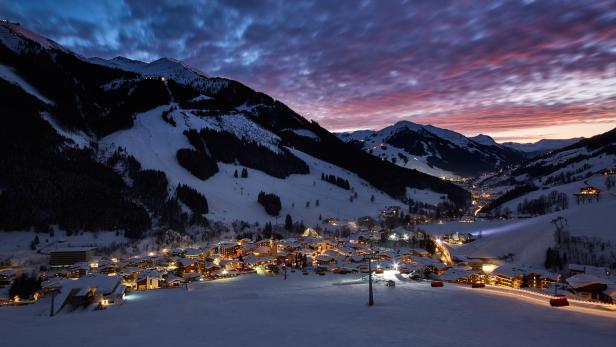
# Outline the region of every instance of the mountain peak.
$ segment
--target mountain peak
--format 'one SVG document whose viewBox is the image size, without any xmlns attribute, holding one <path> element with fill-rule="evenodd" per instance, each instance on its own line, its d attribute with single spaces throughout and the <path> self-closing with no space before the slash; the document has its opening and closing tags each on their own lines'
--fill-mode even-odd
<svg viewBox="0 0 616 347">
<path fill-rule="evenodd" d="M 479 135 L 472 137 L 470 137 L 470 139 L 480 144 L 488 146 L 496 146 L 498 145 L 493 138 L 487 135 L 483 134 L 479 134 Z"/>
<path fill-rule="evenodd" d="M 65 53 L 74 54 L 59 44 L 52 40 L 31 31 L 25 28 L 18 23 L 14 23 L 7 20 L 0 20 L 0 41 L 6 46 L 13 51 L 20 54 L 27 50 L 28 48 L 33 46 L 39 49 L 51 50 L 53 49 L 61 51 Z"/>
</svg>

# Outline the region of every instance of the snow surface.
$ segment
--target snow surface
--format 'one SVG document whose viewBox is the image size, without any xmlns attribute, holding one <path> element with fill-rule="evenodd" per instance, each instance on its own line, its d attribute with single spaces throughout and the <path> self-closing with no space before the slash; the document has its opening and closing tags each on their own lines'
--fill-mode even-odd
<svg viewBox="0 0 616 347">
<path fill-rule="evenodd" d="M 429 204 L 436 205 L 443 202 L 448 201 L 447 195 L 436 193 L 430 190 L 419 189 L 413 188 L 407 188 L 407 197 L 412 199 L 416 201 L 420 201 Z"/>
<path fill-rule="evenodd" d="M 112 153 L 119 146 L 124 147 L 128 153 L 136 157 L 144 169 L 157 169 L 165 172 L 172 188 L 180 183 L 188 185 L 203 193 L 207 198 L 210 211 L 207 217 L 224 222 L 239 220 L 253 222 L 276 221 L 276 218 L 266 214 L 262 206 L 257 203 L 257 196 L 260 191 L 278 194 L 282 201 L 282 208 L 278 222 L 282 223 L 284 216 L 289 213 L 295 221 L 303 220 L 307 225 L 313 225 L 319 222 L 318 218 L 334 217 L 344 219 L 356 218 L 368 215 L 374 215 L 385 206 L 400 205 L 400 201 L 395 200 L 373 187 L 353 173 L 293 149 L 288 149 L 295 155 L 306 162 L 311 172 L 305 175 L 292 175 L 284 179 L 275 178 L 257 170 L 249 169 L 249 178 L 242 179 L 233 177 L 234 170 L 241 171 L 242 166 L 219 163 L 219 172 L 205 181 L 199 180 L 178 164 L 176 158 L 177 149 L 192 147 L 182 132 L 189 128 L 198 129 L 212 127 L 217 124 L 215 118 L 200 118 L 187 111 L 179 110 L 172 113 L 177 124 L 174 128 L 162 119 L 161 112 L 170 106 L 162 106 L 150 111 L 137 115 L 134 126 L 130 129 L 119 131 L 100 140 L 100 148 L 106 148 L 107 153 Z M 271 145 L 277 136 L 260 127 L 262 134 L 250 126 L 257 126 L 240 115 L 220 117 L 222 123 L 231 118 L 231 123 L 221 126 L 227 130 L 241 131 L 242 127 L 246 128 L 245 134 L 255 141 Z M 327 173 L 346 178 L 358 194 L 358 198 L 350 202 L 351 192 L 321 180 L 321 173 Z M 310 208 L 305 207 L 306 201 L 310 201 Z M 375 198 L 374 204 L 370 201 L 372 194 Z M 240 117 L 249 123 L 239 122 Z M 314 205 L 318 198 L 319 206 Z"/>
<path fill-rule="evenodd" d="M 40 116 L 51 125 L 58 134 L 74 142 L 75 145 L 81 148 L 89 146 L 92 140 L 89 136 L 84 133 L 80 131 L 76 132 L 70 131 L 63 128 L 57 122 L 49 113 L 43 112 Z"/>
<path fill-rule="evenodd" d="M 415 131 L 421 130 L 423 126 L 409 122 L 400 122 L 379 131 L 365 130 L 356 131 L 351 133 L 341 133 L 336 135 L 345 142 L 355 141 L 359 141 L 363 143 L 363 149 L 367 151 L 370 150 L 371 154 L 384 160 L 395 161 L 396 165 L 410 169 L 413 169 L 433 176 L 442 177 L 458 178 L 459 176 L 449 171 L 441 169 L 428 163 L 427 161 L 430 154 L 423 156 L 418 156 L 412 155 L 400 148 L 385 143 L 386 139 L 394 134 L 402 128 L 406 128 Z M 407 162 L 402 161 L 401 155 L 409 159 Z M 440 155 L 435 153 L 437 157 Z M 428 154 L 431 151 L 427 150 Z"/>
<path fill-rule="evenodd" d="M 573 236 L 580 236 L 597 237 L 605 240 L 616 241 L 616 229 L 613 222 L 613 215 L 616 210 L 616 196 L 607 193 L 598 203 L 577 205 L 574 201 L 570 203 L 570 208 L 566 210 L 528 219 L 518 219 L 494 221 L 480 221 L 473 223 L 459 223 L 455 222 L 440 224 L 423 225 L 419 227 L 434 235 L 442 235 L 446 233 L 455 232 L 471 233 L 477 235 L 482 231 L 482 238 L 470 243 L 458 246 L 452 246 L 454 254 L 481 257 L 497 257 L 506 255 L 510 253 L 514 253 L 514 263 L 521 266 L 542 267 L 544 263 L 546 249 L 554 245 L 554 232 L 555 228 L 551 221 L 559 216 L 566 218 L 568 222 L 566 230 Z"/>
<path fill-rule="evenodd" d="M 383 282 L 375 283 L 375 306 L 367 307 L 367 284 L 332 285 L 343 280 L 352 280 L 356 275 L 303 276 L 298 272 L 290 273 L 286 282 L 282 276 L 272 277 L 245 275 L 231 279 L 191 284 L 188 291 L 183 288 L 130 293 L 126 302 L 103 311 L 74 311 L 48 317 L 50 300 L 46 298 L 31 306 L 0 308 L 0 336 L 13 347 L 28 346 L 159 346 L 181 345 L 244 346 L 492 346 L 612 346 L 616 339 L 615 320 L 611 311 L 595 315 L 580 312 L 571 307 L 552 309 L 547 302 L 514 297 L 448 284 L 441 288 L 431 288 L 428 282 L 398 282 L 395 288 L 385 287 Z"/>
<path fill-rule="evenodd" d="M 0 78 L 18 86 L 28 93 L 34 96 L 45 103 L 52 105 L 55 103 L 44 96 L 35 88 L 22 78 L 15 73 L 14 69 L 8 66 L 0 64 Z"/>
</svg>

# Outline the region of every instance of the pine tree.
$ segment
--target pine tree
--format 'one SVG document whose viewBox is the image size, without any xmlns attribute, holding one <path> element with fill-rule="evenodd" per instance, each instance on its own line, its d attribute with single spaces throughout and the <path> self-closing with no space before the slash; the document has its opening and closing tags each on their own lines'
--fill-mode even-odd
<svg viewBox="0 0 616 347">
<path fill-rule="evenodd" d="M 243 168 L 241 173 L 241 177 L 243 178 L 247 178 L 248 177 L 248 173 L 247 168 Z"/>
<path fill-rule="evenodd" d="M 375 198 L 374 195 L 371 195 L 370 201 L 373 203 L 375 202 Z"/>
<path fill-rule="evenodd" d="M 292 218 L 288 213 L 285 218 L 285 223 L 284 227 L 287 231 L 291 232 L 293 228 L 293 222 Z"/>
<path fill-rule="evenodd" d="M 238 178 L 238 175 L 237 168 L 234 172 L 234 173 L 233 177 L 236 178 Z"/>
<path fill-rule="evenodd" d="M 547 269 L 551 269 L 553 264 L 552 261 L 553 256 L 552 252 L 553 253 L 551 248 L 548 248 L 546 252 L 544 267 Z"/>
<path fill-rule="evenodd" d="M 264 239 L 265 238 L 271 238 L 273 233 L 272 226 L 273 225 L 269 222 L 267 222 L 264 227 L 263 232 Z"/>
</svg>

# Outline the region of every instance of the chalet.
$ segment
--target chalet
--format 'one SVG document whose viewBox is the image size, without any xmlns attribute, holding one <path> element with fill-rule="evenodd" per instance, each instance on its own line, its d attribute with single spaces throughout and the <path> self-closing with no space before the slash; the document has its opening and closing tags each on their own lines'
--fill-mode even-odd
<svg viewBox="0 0 616 347">
<path fill-rule="evenodd" d="M 125 293 L 125 288 L 121 283 L 121 278 L 117 276 L 95 275 L 91 275 L 77 280 L 64 280 L 58 284 L 61 286 L 55 298 L 55 305 L 53 309 L 53 315 L 67 306 L 74 308 L 84 308 L 92 304 L 103 306 L 114 304 L 122 300 Z"/>
<path fill-rule="evenodd" d="M 566 282 L 574 289 L 577 294 L 590 300 L 611 301 L 611 299 L 608 295 L 602 292 L 608 289 L 608 285 L 607 281 L 598 277 L 592 275 L 584 274 L 577 274 L 566 279 Z"/>
<path fill-rule="evenodd" d="M 191 259 L 181 258 L 178 262 L 183 273 L 200 272 L 202 272 L 203 268 L 203 262 L 197 259 Z"/>
<path fill-rule="evenodd" d="M 242 262 L 238 260 L 221 260 L 219 263 L 219 267 L 224 270 L 230 270 L 241 269 L 243 266 L 243 262 Z"/>
<path fill-rule="evenodd" d="M 44 295 L 48 293 L 51 293 L 60 291 L 62 287 L 62 283 L 64 282 L 64 279 L 60 277 L 51 277 L 41 282 L 41 291 Z"/>
<path fill-rule="evenodd" d="M 337 262 L 336 258 L 330 255 L 324 254 L 315 257 L 314 260 L 314 264 L 312 265 L 321 265 L 336 264 Z"/>
<path fill-rule="evenodd" d="M 258 257 L 266 257 L 273 256 L 275 251 L 271 248 L 268 246 L 258 246 L 253 252 L 254 255 Z"/>
<path fill-rule="evenodd" d="M 164 281 L 162 274 L 156 271 L 146 271 L 139 274 L 136 279 L 137 290 L 146 290 L 157 289 L 161 287 L 161 285 Z"/>
<path fill-rule="evenodd" d="M 480 271 L 470 270 L 458 268 L 450 268 L 441 274 L 437 276 L 439 280 L 454 283 L 464 284 L 475 283 L 483 283 L 483 276 Z"/>
<path fill-rule="evenodd" d="M 240 246 L 239 253 L 241 256 L 245 256 L 249 255 L 253 253 L 255 249 L 255 244 L 252 242 L 248 243 L 242 243 Z"/>
<path fill-rule="evenodd" d="M 204 274 L 208 276 L 209 276 L 213 273 L 221 268 L 222 267 L 218 264 L 217 264 L 210 262 L 206 262 L 204 266 Z"/>
<path fill-rule="evenodd" d="M 603 171 L 603 175 L 607 176 L 610 175 L 616 175 L 616 168 L 612 168 L 610 169 L 606 169 Z"/>
<path fill-rule="evenodd" d="M 80 262 L 72 265 L 69 270 L 66 274 L 66 277 L 71 278 L 80 278 L 86 276 L 90 273 L 92 266 L 87 262 Z"/>
<path fill-rule="evenodd" d="M 590 202 L 594 200 L 598 201 L 601 193 L 601 189 L 588 185 L 587 186 L 580 188 L 579 192 L 574 194 L 576 198 L 577 203 L 581 203 Z"/>
<path fill-rule="evenodd" d="M 528 269 L 524 278 L 524 282 L 522 286 L 532 288 L 548 288 L 554 283 L 558 282 L 560 275 L 546 271 L 534 269 Z"/>
<path fill-rule="evenodd" d="M 435 260 L 431 258 L 423 257 L 418 257 L 414 259 L 414 260 L 416 264 L 425 269 L 438 275 L 442 274 L 443 273 L 447 270 L 448 266 L 439 261 Z"/>
<path fill-rule="evenodd" d="M 188 259 L 200 259 L 205 258 L 205 253 L 203 250 L 197 249 L 186 249 L 184 253 L 184 257 Z"/>
<path fill-rule="evenodd" d="M 84 262 L 89 262 L 92 258 L 95 251 L 95 247 L 70 247 L 66 248 L 56 249 L 50 251 L 50 267 L 54 268 L 69 267 L 77 263 Z"/>
<path fill-rule="evenodd" d="M 493 273 L 495 277 L 495 284 L 501 286 L 509 287 L 514 288 L 519 288 L 523 286 L 524 280 L 526 273 L 523 269 L 507 265 L 504 265 L 495 270 Z"/>
<path fill-rule="evenodd" d="M 98 269 L 99 273 L 105 274 L 106 275 L 110 275 L 118 273 L 120 269 L 120 265 L 119 267 L 118 264 L 114 263 L 107 263 L 101 264 L 99 263 Z"/>
<path fill-rule="evenodd" d="M 181 287 L 184 283 L 185 282 L 183 278 L 175 276 L 171 274 L 165 278 L 165 279 L 164 283 L 167 288 Z"/>
<path fill-rule="evenodd" d="M 396 217 L 400 214 L 401 208 L 400 206 L 387 206 L 387 207 L 379 212 L 379 215 L 384 218 Z"/>
<path fill-rule="evenodd" d="M 353 256 L 346 257 L 345 260 L 346 263 L 360 263 L 364 262 L 365 258 L 361 255 L 351 255 Z"/>
<path fill-rule="evenodd" d="M 144 269 L 152 267 L 154 265 L 154 261 L 153 258 L 149 257 L 138 257 L 136 256 L 129 259 L 128 260 L 128 264 L 129 266 L 142 268 Z"/>
</svg>

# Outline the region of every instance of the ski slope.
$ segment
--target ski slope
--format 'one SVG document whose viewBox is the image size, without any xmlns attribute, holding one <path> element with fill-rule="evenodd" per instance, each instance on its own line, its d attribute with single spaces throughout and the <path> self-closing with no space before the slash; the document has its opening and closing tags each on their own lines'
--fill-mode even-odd
<svg viewBox="0 0 616 347">
<path fill-rule="evenodd" d="M 257 170 L 249 169 L 248 178 L 233 178 L 234 170 L 241 171 L 242 166 L 230 164 L 219 163 L 219 172 L 205 181 L 199 180 L 178 164 L 175 154 L 179 148 L 192 148 L 182 131 L 192 129 L 210 128 L 216 130 L 223 129 L 234 132 L 237 136 L 267 147 L 275 151 L 278 147 L 278 137 L 240 115 L 223 116 L 220 121 L 198 117 L 187 111 L 179 110 L 173 113 L 178 126 L 172 127 L 161 118 L 161 111 L 168 109 L 168 104 L 138 115 L 132 128 L 111 134 L 100 141 L 100 147 L 105 149 L 106 154 L 110 154 L 118 147 L 123 147 L 141 163 L 144 169 L 156 169 L 165 172 L 170 183 L 170 188 L 174 188 L 180 183 L 188 185 L 203 193 L 207 198 L 210 211 L 207 217 L 222 222 L 231 222 L 235 220 L 242 220 L 250 222 L 282 222 L 285 215 L 290 214 L 295 222 L 303 220 L 306 225 L 314 225 L 319 222 L 319 218 L 335 217 L 341 219 L 348 219 L 375 214 L 386 206 L 401 204 L 375 188 L 353 173 L 291 148 L 289 150 L 309 166 L 310 173 L 305 175 L 292 175 L 284 179 L 275 178 Z M 277 194 L 282 200 L 281 218 L 277 219 L 266 214 L 262 206 L 257 203 L 257 196 L 260 191 Z M 351 192 L 321 180 L 321 173 L 333 174 L 348 179 L 350 184 L 358 193 L 358 197 L 350 202 Z M 375 196 L 375 201 L 371 202 L 371 195 Z M 310 202 L 310 207 L 306 207 L 306 202 Z M 320 206 L 315 206 L 318 199 Z"/>
<path fill-rule="evenodd" d="M 192 284 L 188 288 L 166 289 L 132 293 L 124 304 L 101 311 L 64 312 L 52 318 L 48 317 L 49 301 L 44 299 L 31 306 L 0 309 L 0 335 L 14 347 L 44 345 L 65 346 L 151 346 L 190 345 L 223 346 L 441 346 L 613 346 L 616 336 L 614 312 L 593 315 L 579 312 L 571 308 L 551 308 L 548 303 L 486 293 L 482 290 L 447 284 L 442 288 L 431 288 L 427 282 L 398 282 L 395 288 L 385 287 L 382 282 L 375 284 L 375 307 L 367 306 L 367 284 L 332 285 L 337 282 L 354 278 L 349 275 L 304 276 L 298 272 L 290 273 L 286 282 L 282 276 L 272 277 L 246 275 L 226 280 Z"/>
<path fill-rule="evenodd" d="M 482 238 L 470 243 L 458 246 L 452 246 L 454 255 L 462 255 L 480 257 L 498 257 L 513 253 L 515 263 L 522 266 L 543 267 L 547 248 L 554 246 L 554 234 L 555 228 L 551 221 L 560 216 L 567 219 L 567 231 L 573 236 L 581 236 L 596 237 L 609 241 L 616 242 L 616 229 L 614 222 L 614 214 L 616 210 L 616 196 L 606 193 L 599 202 L 581 205 L 571 202 L 571 207 L 566 210 L 528 219 L 520 219 L 489 221 L 481 221 L 473 223 L 460 223 L 454 222 L 439 224 L 422 225 L 421 228 L 434 235 L 441 235 L 455 231 L 477 235 L 481 232 Z"/>
</svg>

